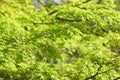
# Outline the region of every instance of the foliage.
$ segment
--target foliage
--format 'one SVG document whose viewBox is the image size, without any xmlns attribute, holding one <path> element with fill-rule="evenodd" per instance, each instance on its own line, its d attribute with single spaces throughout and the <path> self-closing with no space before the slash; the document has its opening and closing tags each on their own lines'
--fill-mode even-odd
<svg viewBox="0 0 120 80">
<path fill-rule="evenodd" d="M 113 0 L 104 0 L 103 2 L 99 3 L 92 1 L 84 2 L 87 0 L 70 0 L 71 3 L 60 6 L 55 5 L 51 5 L 51 7 L 46 6 L 43 10 L 35 9 L 30 0 L 25 0 L 1 0 L 0 3 L 0 78 L 4 80 L 92 80 L 116 80 L 120 78 L 120 20 L 120 12 L 115 10 L 114 9 L 114 5 Z"/>
<path fill-rule="evenodd" d="M 115 0 L 116 9 L 115 7 L 115 9 L 120 11 L 120 1 L 119 0 Z"/>
</svg>

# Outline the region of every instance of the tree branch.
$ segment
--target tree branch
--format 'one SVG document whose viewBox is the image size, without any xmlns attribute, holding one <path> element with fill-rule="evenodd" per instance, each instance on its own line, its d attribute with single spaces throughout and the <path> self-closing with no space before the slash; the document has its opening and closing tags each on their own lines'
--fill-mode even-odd
<svg viewBox="0 0 120 80">
<path fill-rule="evenodd" d="M 81 19 L 68 19 L 57 17 L 55 18 L 62 21 L 63 21 L 76 22 L 81 22 L 83 20 Z"/>
<path fill-rule="evenodd" d="M 108 71 L 118 68 L 116 67 L 120 67 L 120 66 L 117 66 L 115 67 L 102 72 L 99 72 L 102 67 L 102 65 L 100 65 L 97 70 L 97 72 L 93 75 L 85 79 L 86 80 L 92 79 L 96 77 L 97 75 L 108 72 Z M 120 77 L 118 77 L 113 80 L 117 80 L 120 79 Z"/>
<path fill-rule="evenodd" d="M 103 67 L 100 65 L 97 70 L 97 71 L 94 75 L 87 78 L 85 80 L 93 79 L 94 78 L 98 75 L 99 75 L 99 70 Z"/>
<path fill-rule="evenodd" d="M 83 2 L 84 4 L 90 2 L 92 0 L 87 0 Z"/>
<path fill-rule="evenodd" d="M 55 10 L 51 12 L 48 14 L 51 15 L 57 12 L 59 10 Z"/>
</svg>

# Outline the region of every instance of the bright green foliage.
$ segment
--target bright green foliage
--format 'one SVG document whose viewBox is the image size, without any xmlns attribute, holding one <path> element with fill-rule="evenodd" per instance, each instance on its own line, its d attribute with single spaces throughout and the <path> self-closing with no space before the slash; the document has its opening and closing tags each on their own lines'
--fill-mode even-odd
<svg viewBox="0 0 120 80">
<path fill-rule="evenodd" d="M 97 5 L 97 0 L 92 0 L 85 3 L 86 0 L 70 0 L 70 3 L 61 6 L 53 5 L 49 7 L 44 8 L 40 10 L 39 9 L 35 9 L 30 0 L 0 0 L 0 79 L 7 80 L 115 80 L 120 77 L 120 12 L 114 9 L 114 4 L 113 0 L 105 0 Z"/>
</svg>

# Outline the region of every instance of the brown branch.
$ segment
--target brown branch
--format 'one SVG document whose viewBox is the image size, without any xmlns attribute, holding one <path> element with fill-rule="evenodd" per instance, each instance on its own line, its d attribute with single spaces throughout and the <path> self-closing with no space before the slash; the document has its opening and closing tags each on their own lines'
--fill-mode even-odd
<svg viewBox="0 0 120 80">
<path fill-rule="evenodd" d="M 92 0 L 87 0 L 82 3 L 87 3 L 91 1 Z"/>
<path fill-rule="evenodd" d="M 105 73 L 109 71 L 114 69 L 115 68 L 110 68 L 112 69 L 109 69 L 105 71 L 98 73 L 100 74 Z"/>
<path fill-rule="evenodd" d="M 95 3 L 98 4 L 102 4 L 100 3 L 104 0 L 99 0 Z M 83 4 L 87 3 L 93 0 L 87 0 L 83 2 Z"/>
<path fill-rule="evenodd" d="M 59 10 L 55 10 L 51 12 L 48 14 L 51 15 L 57 12 Z"/>
<path fill-rule="evenodd" d="M 83 20 L 81 19 L 68 19 L 57 17 L 55 18 L 62 21 L 63 21 L 76 22 L 81 22 Z"/>
<path fill-rule="evenodd" d="M 100 65 L 97 70 L 97 72 L 93 75 L 85 79 L 86 80 L 92 79 L 96 77 L 97 75 L 108 72 L 108 71 L 118 68 L 116 67 L 120 67 L 120 66 L 117 66 L 115 67 L 102 72 L 99 72 L 102 67 L 101 65 Z M 117 80 L 120 79 L 120 77 L 118 77 L 113 80 Z"/>
<path fill-rule="evenodd" d="M 97 70 L 97 71 L 94 75 L 87 78 L 85 80 L 93 79 L 94 78 L 98 75 L 99 75 L 99 70 L 103 67 L 100 65 Z"/>
</svg>

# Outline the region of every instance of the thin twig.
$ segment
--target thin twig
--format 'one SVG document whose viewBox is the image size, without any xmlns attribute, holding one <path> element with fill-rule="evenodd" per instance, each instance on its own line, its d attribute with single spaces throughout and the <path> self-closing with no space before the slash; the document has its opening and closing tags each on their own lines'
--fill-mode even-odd
<svg viewBox="0 0 120 80">
<path fill-rule="evenodd" d="M 116 67 L 112 68 L 102 72 L 99 72 L 99 70 L 103 67 L 101 66 L 100 66 L 97 71 L 94 75 L 87 78 L 85 80 L 93 79 L 94 78 L 98 75 L 104 73 L 105 73 L 111 70 L 116 69 Z M 120 79 L 120 77 L 118 77 L 113 80 L 117 80 Z M 119 67 L 120 67 L 120 66 L 116 66 Z"/>
<path fill-rule="evenodd" d="M 84 4 L 90 2 L 92 0 L 87 0 L 83 2 Z"/>
<path fill-rule="evenodd" d="M 57 12 L 59 10 L 55 10 L 51 12 L 48 14 L 51 15 Z"/>
<path fill-rule="evenodd" d="M 100 65 L 97 70 L 97 71 L 94 75 L 87 78 L 84 80 L 87 80 L 95 78 L 99 73 L 99 70 L 103 67 Z"/>
<path fill-rule="evenodd" d="M 55 18 L 62 21 L 63 21 L 76 22 L 81 22 L 83 20 L 81 19 L 68 19 L 57 17 Z"/>
</svg>

